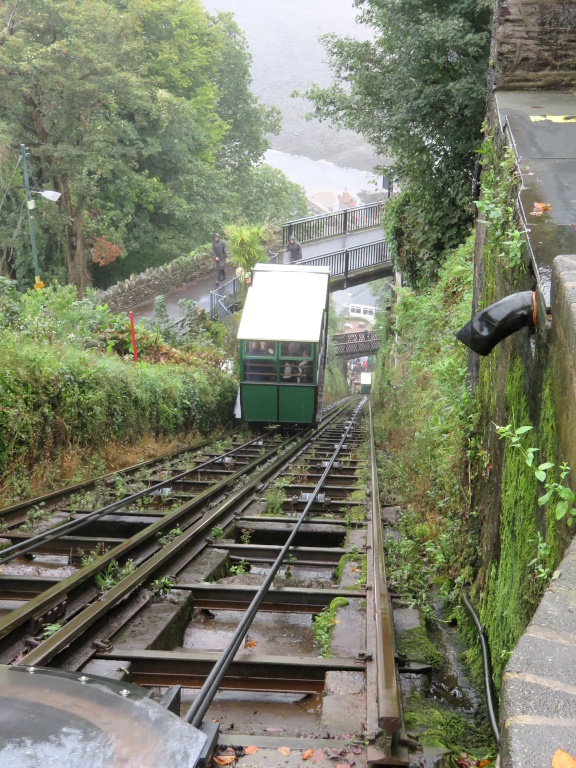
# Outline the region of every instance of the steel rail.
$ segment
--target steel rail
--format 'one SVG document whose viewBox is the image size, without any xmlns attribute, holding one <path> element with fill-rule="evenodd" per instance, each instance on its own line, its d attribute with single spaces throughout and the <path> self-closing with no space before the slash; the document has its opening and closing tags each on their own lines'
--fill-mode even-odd
<svg viewBox="0 0 576 768">
<path fill-rule="evenodd" d="M 153 576 L 187 546 L 198 539 L 265 479 L 270 476 L 313 439 L 327 430 L 345 407 L 330 415 L 329 420 L 314 430 L 308 430 L 303 437 L 291 443 L 278 445 L 272 453 L 258 458 L 248 466 L 227 478 L 223 484 L 229 484 L 248 472 L 260 463 L 283 450 L 281 454 L 247 483 L 232 493 L 220 504 L 187 529 L 164 548 L 154 554 L 97 601 L 75 616 L 60 629 L 23 659 L 21 664 L 39 666 L 46 664 L 75 640 L 91 625 L 130 595 L 138 587 Z M 37 612 L 39 604 L 52 605 L 54 593 L 66 593 L 70 582 L 75 576 L 71 576 L 42 595 L 16 610 L 0 622 L 0 640 L 9 633 L 16 620 L 21 624 Z M 175 516 L 181 516 L 184 509 L 198 504 L 201 496 L 203 501 L 215 491 L 213 487 L 202 493 L 188 505 L 159 521 L 117 547 L 113 552 L 126 552 L 144 537 L 149 538 L 156 530 L 164 528 L 174 520 Z M 82 570 L 83 581 L 101 570 L 101 557 Z"/>
<path fill-rule="evenodd" d="M 4 549 L 0 558 L 0 565 L 6 564 L 24 554 L 34 551 L 42 544 L 60 538 L 71 531 L 76 531 L 94 520 L 123 508 L 143 497 L 151 494 L 169 484 L 177 482 L 183 478 L 215 462 L 215 458 L 174 476 L 101 508 L 76 519 L 29 538 L 24 542 L 13 545 Z M 223 458 L 249 446 L 265 437 L 263 434 L 251 440 L 216 458 Z"/>
<path fill-rule="evenodd" d="M 372 489 L 372 512 L 371 529 L 372 543 L 371 558 L 374 580 L 374 613 L 376 640 L 376 674 L 378 725 L 391 735 L 400 728 L 402 720 L 394 655 L 394 639 L 392 609 L 387 588 L 379 489 L 372 410 L 370 402 L 369 413 Z"/>
<path fill-rule="evenodd" d="M 0 508 L 0 518 L 5 518 L 6 515 L 15 513 L 19 511 L 59 497 L 68 495 L 109 479 L 120 475 L 133 473 L 142 468 L 176 457 L 185 453 L 199 450 L 209 444 L 209 440 L 203 440 L 197 444 L 180 449 L 121 469 L 98 476 L 92 479 L 71 485 L 49 493 L 44 495 L 18 502 L 9 506 Z"/>
<path fill-rule="evenodd" d="M 14 629 L 43 610 L 48 610 L 57 600 L 65 597 L 74 589 L 80 586 L 113 560 L 129 554 L 135 548 L 153 538 L 155 534 L 179 522 L 182 517 L 208 501 L 214 496 L 252 470 L 275 455 L 282 446 L 278 445 L 270 452 L 254 459 L 250 464 L 206 489 L 181 507 L 169 513 L 99 557 L 75 573 L 54 585 L 38 596 L 0 620 L 0 641 Z"/>
<path fill-rule="evenodd" d="M 315 499 L 326 479 L 342 447 L 345 443 L 359 412 L 367 399 L 365 397 L 354 411 L 352 417 L 323 474 L 291 533 L 264 581 L 251 603 L 230 640 L 208 676 L 204 684 L 184 718 L 188 722 L 196 727 L 200 727 L 203 719 L 223 679 L 250 627 L 254 618 L 287 554 Z"/>
</svg>

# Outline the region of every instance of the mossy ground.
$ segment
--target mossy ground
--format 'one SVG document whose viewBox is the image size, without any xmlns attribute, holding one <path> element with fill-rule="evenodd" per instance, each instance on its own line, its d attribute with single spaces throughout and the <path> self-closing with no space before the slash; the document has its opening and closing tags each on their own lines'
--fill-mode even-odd
<svg viewBox="0 0 576 768">
<path fill-rule="evenodd" d="M 408 734 L 417 735 L 422 744 L 448 749 L 455 754 L 465 752 L 477 758 L 486 758 L 494 755 L 495 748 L 488 722 L 483 720 L 472 720 L 447 709 L 421 694 L 413 692 L 409 697 L 405 707 L 405 726 Z"/>
<path fill-rule="evenodd" d="M 396 651 L 411 661 L 429 664 L 433 669 L 438 670 L 442 668 L 443 662 L 443 657 L 429 637 L 424 622 L 421 625 L 405 631 L 396 635 Z"/>
</svg>

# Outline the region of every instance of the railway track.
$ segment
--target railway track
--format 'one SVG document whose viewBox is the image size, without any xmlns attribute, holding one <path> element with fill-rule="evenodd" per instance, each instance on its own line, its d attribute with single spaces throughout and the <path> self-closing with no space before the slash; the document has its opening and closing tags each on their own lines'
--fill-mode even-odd
<svg viewBox="0 0 576 768">
<path fill-rule="evenodd" d="M 205 445 L 111 476 L 98 485 L 68 492 L 4 510 L 4 537 L 11 541 L 0 557 L 0 664 L 66 670 L 89 682 L 101 676 L 118 681 L 123 696 L 138 697 L 131 683 L 149 687 L 152 697 L 209 735 L 203 759 L 243 765 L 259 764 L 253 752 L 257 748 L 268 765 L 284 764 L 286 752 L 314 755 L 315 764 L 328 765 L 336 753 L 350 764 L 407 765 L 407 753 L 402 744 L 402 727 L 389 598 L 386 588 L 381 517 L 371 418 L 363 400 L 336 405 L 317 428 L 280 436 L 271 431 L 217 450 Z M 25 528 L 33 520 L 39 521 L 35 530 Z"/>
</svg>

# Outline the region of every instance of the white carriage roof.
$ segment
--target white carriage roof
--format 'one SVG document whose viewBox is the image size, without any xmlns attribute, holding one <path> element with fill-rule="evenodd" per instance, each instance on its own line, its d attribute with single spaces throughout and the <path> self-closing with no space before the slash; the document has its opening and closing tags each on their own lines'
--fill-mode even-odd
<svg viewBox="0 0 576 768">
<path fill-rule="evenodd" d="M 255 267 L 253 285 L 248 291 L 238 334 L 239 339 L 256 340 L 318 342 L 320 335 L 323 311 L 325 307 L 330 273 L 329 267 L 306 267 L 260 264 Z"/>
</svg>

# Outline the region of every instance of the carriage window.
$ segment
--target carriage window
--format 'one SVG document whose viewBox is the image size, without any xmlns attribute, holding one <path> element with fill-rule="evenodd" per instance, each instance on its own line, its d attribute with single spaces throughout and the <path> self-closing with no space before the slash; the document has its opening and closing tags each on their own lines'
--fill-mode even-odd
<svg viewBox="0 0 576 768">
<path fill-rule="evenodd" d="M 281 358 L 297 358 L 299 359 L 304 358 L 312 359 L 312 346 L 310 343 L 294 342 L 281 342 Z"/>
<path fill-rule="evenodd" d="M 244 355 L 252 357 L 275 357 L 276 353 L 276 343 L 268 341 L 244 341 Z"/>
<path fill-rule="evenodd" d="M 306 360 L 297 361 L 291 360 L 287 360 L 280 363 L 280 381 L 285 384 L 313 384 L 313 376 L 312 361 Z"/>
<path fill-rule="evenodd" d="M 253 359 L 248 358 L 244 360 L 243 380 L 246 381 L 274 383 L 277 381 L 278 364 L 276 360 L 268 360 L 256 357 Z"/>
</svg>

